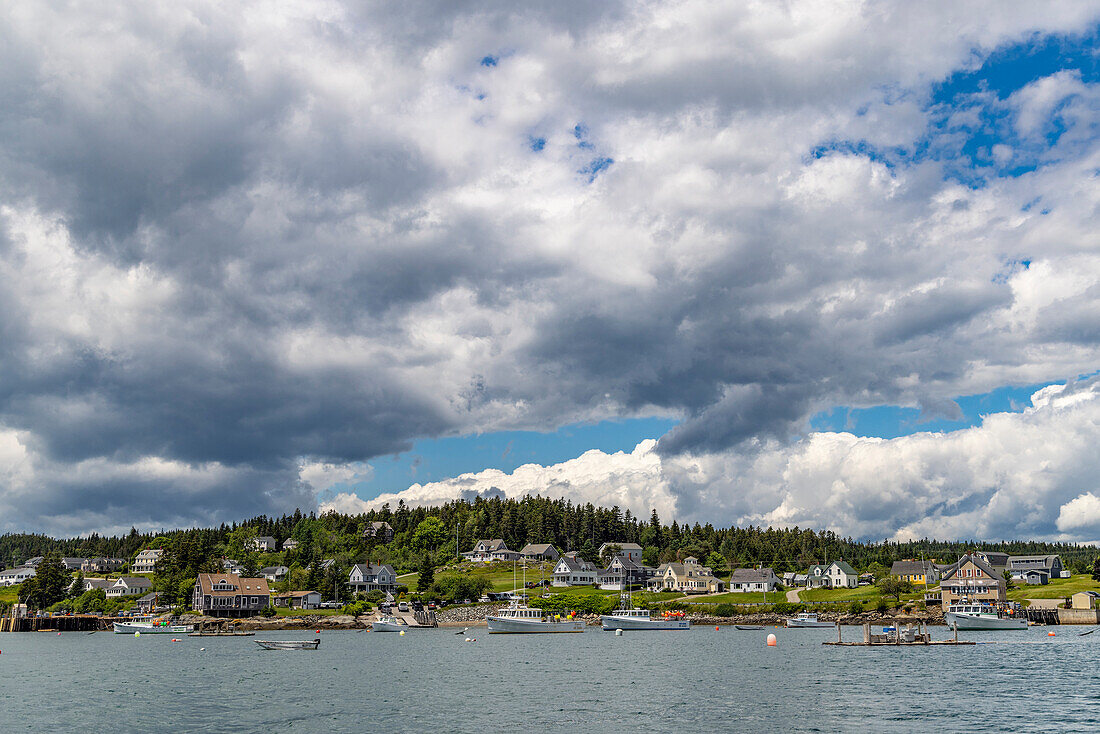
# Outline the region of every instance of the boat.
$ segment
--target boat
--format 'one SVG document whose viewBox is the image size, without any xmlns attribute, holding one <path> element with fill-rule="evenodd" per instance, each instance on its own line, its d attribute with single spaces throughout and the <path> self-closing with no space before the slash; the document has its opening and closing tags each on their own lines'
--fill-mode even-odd
<svg viewBox="0 0 1100 734">
<path fill-rule="evenodd" d="M 564 616 L 558 615 L 550 616 L 544 613 L 542 609 L 523 606 L 514 603 L 511 607 L 499 611 L 494 615 L 487 616 L 486 620 L 489 633 L 553 633 L 584 632 L 585 621 L 573 618 L 572 614 Z"/>
<path fill-rule="evenodd" d="M 263 648 L 269 650 L 314 650 L 318 649 L 320 642 L 320 637 L 313 640 L 255 640 L 255 642 Z"/>
<path fill-rule="evenodd" d="M 691 623 L 680 613 L 666 613 L 653 618 L 649 609 L 623 608 L 613 611 L 609 614 L 601 616 L 602 629 L 606 631 L 617 630 L 690 630 Z"/>
<path fill-rule="evenodd" d="M 743 631 L 751 631 L 764 630 L 766 626 L 760 625 L 735 625 L 735 629 Z"/>
<path fill-rule="evenodd" d="M 1000 613 L 989 603 L 961 602 L 950 605 L 948 611 L 945 615 L 945 622 L 949 628 L 957 630 L 1011 630 L 1026 629 L 1028 624 L 1025 618 Z"/>
<path fill-rule="evenodd" d="M 409 629 L 409 625 L 402 620 L 392 615 L 384 615 L 370 625 L 373 632 L 400 632 Z"/>
<path fill-rule="evenodd" d="M 835 627 L 833 622 L 819 621 L 817 614 L 806 612 L 797 613 L 794 618 L 788 618 L 784 621 L 787 628 L 804 628 Z"/>
<path fill-rule="evenodd" d="M 114 622 L 113 631 L 119 634 L 184 634 L 191 633 L 194 629 L 194 625 L 176 624 L 171 624 L 168 620 L 148 618 L 143 618 L 125 622 Z"/>
</svg>

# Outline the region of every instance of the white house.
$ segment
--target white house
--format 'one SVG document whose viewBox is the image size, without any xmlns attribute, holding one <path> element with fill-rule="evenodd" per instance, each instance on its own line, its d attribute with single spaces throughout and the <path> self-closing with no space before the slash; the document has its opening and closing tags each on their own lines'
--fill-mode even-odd
<svg viewBox="0 0 1100 734">
<path fill-rule="evenodd" d="M 461 554 L 465 559 L 475 562 L 513 561 L 520 559 L 520 553 L 508 549 L 503 539 L 482 539 L 477 542 L 472 550 Z"/>
<path fill-rule="evenodd" d="M 292 538 L 285 540 L 283 546 L 283 551 L 296 550 L 299 546 L 299 542 Z"/>
<path fill-rule="evenodd" d="M 553 573 L 552 586 L 573 586 L 590 585 L 596 582 L 599 569 L 596 565 L 578 557 L 576 553 L 566 553 L 560 557 Z"/>
<path fill-rule="evenodd" d="M 274 552 L 276 549 L 276 542 L 274 538 L 269 536 L 260 536 L 250 540 L 248 544 L 251 549 L 260 552 Z"/>
<path fill-rule="evenodd" d="M 606 550 L 614 546 L 618 546 L 619 550 L 615 555 L 621 555 L 626 557 L 630 560 L 640 564 L 642 556 L 642 547 L 635 543 L 624 543 L 608 542 L 601 545 L 597 553 L 602 559 Z"/>
<path fill-rule="evenodd" d="M 737 569 L 732 572 L 729 590 L 733 592 L 769 592 L 774 591 L 779 579 L 770 567 L 760 569 Z"/>
<path fill-rule="evenodd" d="M 271 582 L 276 582 L 284 580 L 289 572 L 289 568 L 279 564 L 278 566 L 266 567 L 259 572 L 261 576 Z"/>
<path fill-rule="evenodd" d="M 119 597 L 140 596 L 149 592 L 152 588 L 152 584 L 146 577 L 121 577 L 106 589 L 106 595 L 109 597 Z"/>
<path fill-rule="evenodd" d="M 0 572 L 0 586 L 12 586 L 20 584 L 24 581 L 35 576 L 36 572 L 35 568 L 25 566 L 21 566 Z"/>
<path fill-rule="evenodd" d="M 857 588 L 859 583 L 859 575 L 849 564 L 843 561 L 834 561 L 827 566 L 825 570 L 825 577 L 828 581 L 827 586 L 831 588 Z"/>
<path fill-rule="evenodd" d="M 388 564 L 355 564 L 350 571 L 348 585 L 356 592 L 384 591 L 389 592 L 395 589 L 397 576 L 392 566 Z"/>
<path fill-rule="evenodd" d="M 695 557 L 689 557 L 684 559 L 683 563 L 669 563 L 663 564 L 657 569 L 656 576 L 648 581 L 648 588 L 653 591 L 674 591 L 686 593 L 721 593 L 724 589 L 724 582 L 716 578 L 709 567 L 702 566 Z"/>
<path fill-rule="evenodd" d="M 146 549 L 138 553 L 132 566 L 133 573 L 151 573 L 155 572 L 155 564 L 163 554 L 163 549 Z"/>
</svg>

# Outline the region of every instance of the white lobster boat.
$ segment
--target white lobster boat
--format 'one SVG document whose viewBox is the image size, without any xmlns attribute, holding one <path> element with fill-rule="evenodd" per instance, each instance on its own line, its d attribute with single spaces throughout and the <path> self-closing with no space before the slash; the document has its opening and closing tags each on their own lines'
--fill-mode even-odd
<svg viewBox="0 0 1100 734">
<path fill-rule="evenodd" d="M 273 641 L 255 640 L 256 643 L 265 649 L 272 650 L 314 650 L 318 649 L 320 642 L 320 637 L 313 640 L 277 640 Z"/>
<path fill-rule="evenodd" d="M 127 622 L 114 622 L 113 631 L 119 634 L 130 634 L 139 633 L 143 635 L 148 634 L 187 634 L 194 630 L 194 625 L 172 624 L 165 621 L 157 621 L 150 619 L 134 620 Z"/>
<path fill-rule="evenodd" d="M 410 628 L 403 620 L 391 615 L 384 615 L 371 624 L 371 631 L 376 632 L 401 632 Z"/>
<path fill-rule="evenodd" d="M 584 632 L 585 623 L 581 620 L 555 617 L 550 617 L 544 614 L 542 609 L 514 605 L 486 618 L 489 633 L 553 633 Z"/>
<path fill-rule="evenodd" d="M 834 627 L 834 623 L 825 621 L 819 621 L 818 615 L 807 612 L 803 612 L 796 614 L 795 618 L 787 618 L 784 625 L 789 628 L 805 628 Z"/>
<path fill-rule="evenodd" d="M 682 617 L 676 616 L 663 616 L 655 618 L 651 616 L 650 610 L 632 608 L 614 610 L 609 614 L 601 616 L 602 629 L 606 631 L 617 630 L 689 630 L 691 625 L 690 621 Z"/>
<path fill-rule="evenodd" d="M 990 604 L 962 602 L 950 605 L 945 617 L 945 622 L 950 629 L 961 630 L 1019 630 L 1028 628 L 1027 620 L 1023 618 L 1000 615 L 996 609 Z"/>
</svg>

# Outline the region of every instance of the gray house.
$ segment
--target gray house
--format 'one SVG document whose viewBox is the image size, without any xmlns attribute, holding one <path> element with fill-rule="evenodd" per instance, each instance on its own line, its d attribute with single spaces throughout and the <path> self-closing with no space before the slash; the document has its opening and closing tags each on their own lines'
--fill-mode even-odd
<svg viewBox="0 0 1100 734">
<path fill-rule="evenodd" d="M 528 544 L 519 552 L 525 559 L 541 561 L 555 561 L 561 556 L 556 548 L 551 544 Z"/>
<path fill-rule="evenodd" d="M 391 592 L 397 587 L 397 576 L 393 567 L 388 564 L 355 564 L 350 571 L 348 585 L 356 592 L 384 591 Z"/>
<path fill-rule="evenodd" d="M 1012 575 L 1019 571 L 1034 570 L 1045 571 L 1049 578 L 1063 578 L 1063 565 L 1059 555 L 1036 555 L 1034 556 L 1009 556 L 1007 569 Z"/>
</svg>

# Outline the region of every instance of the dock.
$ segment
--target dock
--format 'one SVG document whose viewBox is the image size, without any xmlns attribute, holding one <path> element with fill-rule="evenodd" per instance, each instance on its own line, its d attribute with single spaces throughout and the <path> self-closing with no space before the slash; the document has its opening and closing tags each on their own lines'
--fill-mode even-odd
<svg viewBox="0 0 1100 734">
<path fill-rule="evenodd" d="M 863 623 L 863 640 L 858 642 L 843 642 L 842 637 L 841 627 L 838 621 L 836 626 L 838 639 L 834 642 L 826 641 L 822 645 L 848 647 L 910 647 L 917 646 L 921 647 L 942 646 L 971 646 L 977 644 L 973 641 L 959 641 L 956 629 L 953 639 L 943 640 L 932 640 L 926 626 L 907 624 L 903 627 L 895 624 L 892 633 L 873 634 L 869 623 Z"/>
</svg>

